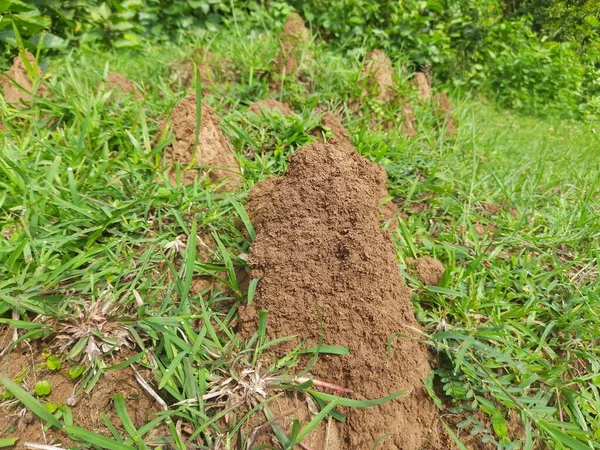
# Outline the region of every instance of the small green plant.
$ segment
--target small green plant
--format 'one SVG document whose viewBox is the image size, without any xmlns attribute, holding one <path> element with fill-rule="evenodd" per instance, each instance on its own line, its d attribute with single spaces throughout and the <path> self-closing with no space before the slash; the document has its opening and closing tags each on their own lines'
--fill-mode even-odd
<svg viewBox="0 0 600 450">
<path fill-rule="evenodd" d="M 46 366 L 49 370 L 54 371 L 58 371 L 62 366 L 60 359 L 58 357 L 54 355 L 50 355 L 46 360 Z"/>
<path fill-rule="evenodd" d="M 40 397 L 48 396 L 51 392 L 52 388 L 50 383 L 46 380 L 41 380 L 36 383 L 34 387 L 34 391 L 37 396 Z"/>
</svg>

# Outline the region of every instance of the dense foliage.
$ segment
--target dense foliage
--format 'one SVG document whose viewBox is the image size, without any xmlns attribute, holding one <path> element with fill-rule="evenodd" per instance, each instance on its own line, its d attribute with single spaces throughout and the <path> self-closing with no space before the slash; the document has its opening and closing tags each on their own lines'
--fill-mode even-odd
<svg viewBox="0 0 600 450">
<path fill-rule="evenodd" d="M 517 2 L 510 0 L 408 0 L 389 2 L 374 0 L 347 0 L 343 2 L 324 2 L 320 0 L 257 1 L 197 0 L 178 1 L 158 0 L 36 0 L 26 3 L 20 0 L 2 0 L 0 4 L 0 44 L 16 45 L 15 27 L 31 46 L 54 48 L 66 47 L 69 42 L 87 43 L 99 42 L 116 47 L 137 48 L 148 40 L 177 39 L 181 34 L 211 32 L 223 21 L 236 19 L 244 15 L 256 18 L 266 11 L 276 17 L 294 7 L 333 45 L 347 49 L 381 47 L 393 58 L 407 60 L 414 69 L 430 69 L 437 80 L 457 87 L 476 88 L 504 106 L 536 114 L 558 113 L 563 116 L 596 118 L 600 111 L 600 4 L 595 0 L 528 0 Z M 259 9 L 259 3 L 266 3 L 267 9 Z"/>
</svg>

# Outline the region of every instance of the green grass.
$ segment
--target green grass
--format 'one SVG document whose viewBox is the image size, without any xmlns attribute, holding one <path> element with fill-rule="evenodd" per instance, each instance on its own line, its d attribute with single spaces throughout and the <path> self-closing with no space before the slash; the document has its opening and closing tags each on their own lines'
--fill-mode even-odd
<svg viewBox="0 0 600 450">
<path fill-rule="evenodd" d="M 163 426 L 173 447 L 186 448 L 176 424 L 181 419 L 195 431 L 185 439 L 195 444 L 197 436 L 207 448 L 236 445 L 234 437 L 250 414 L 219 383 L 234 392 L 248 394 L 261 353 L 269 346 L 263 325 L 248 343 L 235 336 L 236 304 L 251 300 L 253 294 L 240 281 L 253 230 L 243 209 L 247 190 L 258 181 L 284 172 L 290 153 L 314 139 L 321 110 L 339 111 L 360 153 L 387 168 L 390 191 L 407 217 L 393 235 L 402 268 L 406 257 L 433 255 L 447 267 L 440 287 L 424 287 L 408 273 L 416 314 L 440 360 L 433 380 L 428 380 L 432 397 L 443 396 L 443 417 L 457 436 L 469 431 L 500 448 L 594 449 L 600 439 L 600 360 L 597 343 L 600 330 L 598 282 L 599 192 L 598 135 L 586 124 L 534 119 L 495 110 L 480 99 L 455 97 L 460 132 L 456 139 L 448 139 L 436 128 L 431 106 L 416 106 L 419 138 L 405 141 L 397 132 L 377 130 L 377 124 L 399 116 L 399 111 L 366 100 L 357 112 L 351 106 L 359 93 L 360 57 L 335 54 L 319 43 L 309 43 L 303 68 L 305 82 L 282 81 L 275 96 L 291 104 L 298 114 L 293 117 L 249 115 L 246 105 L 268 95 L 268 71 L 279 46 L 273 34 L 246 36 L 243 22 L 211 37 L 207 42 L 149 48 L 140 54 L 108 53 L 95 48 L 78 49 L 51 59 L 48 97 L 37 99 L 31 109 L 15 110 L 0 100 L 0 117 L 9 131 L 0 136 L 0 321 L 20 330 L 21 340 L 33 340 L 61 331 L 78 311 L 86 311 L 82 323 L 98 325 L 90 311 L 100 311 L 137 347 L 137 354 L 111 368 L 109 351 L 86 364 L 81 387 L 91 390 L 105 371 L 131 366 L 152 368 L 157 378 L 150 383 L 169 407 L 142 429 L 135 429 L 122 396 L 113 398 L 120 423 L 107 424 L 111 440 L 74 426 L 66 405 L 48 414 L 35 398 L 3 377 L 0 381 L 26 406 L 76 439 L 101 448 L 146 448 L 145 436 L 155 427 Z M 216 86 L 205 98 L 223 119 L 222 128 L 231 139 L 244 173 L 245 187 L 239 195 L 226 194 L 201 181 L 192 186 L 171 187 L 161 174 L 162 155 L 168 136 L 154 141 L 161 118 L 187 93 L 170 88 L 168 64 L 189 55 L 201 43 L 231 62 L 237 82 Z M 366 406 L 320 393 L 294 375 L 302 371 L 300 346 L 286 359 L 261 372 L 268 399 L 256 394 L 251 412 L 268 415 L 268 402 L 286 389 L 312 392 L 324 412 L 304 428 L 297 424 L 289 435 L 274 427 L 284 448 L 298 441 L 337 405 Z M 99 333 L 72 337 L 58 355 L 72 366 L 86 360 L 85 350 L 90 340 L 115 346 L 119 337 Z M 108 70 L 119 71 L 137 82 L 147 93 L 143 101 L 108 91 L 102 81 Z M 215 288 L 194 292 L 191 282 L 200 275 L 215 279 Z M 216 241 L 208 258 L 196 250 L 198 236 Z M 523 425 L 521 434 L 509 433 L 506 421 L 512 409 Z M 401 91 L 411 94 L 400 64 L 397 73 Z M 341 348 L 310 349 L 309 353 L 344 352 Z M 172 245 L 179 236 L 185 244 L 179 253 Z M 228 427 L 222 425 L 225 414 L 232 419 Z M 242 449 L 251 437 L 241 436 Z"/>
</svg>

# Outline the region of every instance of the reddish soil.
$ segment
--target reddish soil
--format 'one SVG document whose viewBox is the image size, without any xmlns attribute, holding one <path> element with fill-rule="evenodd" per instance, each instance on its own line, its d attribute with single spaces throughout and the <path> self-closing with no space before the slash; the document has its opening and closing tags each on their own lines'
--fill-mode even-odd
<svg viewBox="0 0 600 450">
<path fill-rule="evenodd" d="M 307 345 L 315 345 L 322 333 L 323 343 L 347 346 L 352 354 L 345 356 L 323 356 L 311 371 L 315 378 L 347 387 L 353 391 L 352 398 L 373 399 L 406 389 L 407 395 L 374 408 L 348 410 L 348 422 L 340 425 L 341 449 L 370 449 L 379 438 L 388 435 L 377 448 L 409 450 L 451 448 L 440 426 L 437 410 L 420 381 L 430 373 L 429 354 L 425 345 L 419 343 L 419 326 L 414 317 L 409 292 L 400 274 L 394 247 L 387 232 L 380 229 L 378 203 L 387 196 L 385 171 L 382 167 L 371 163 L 352 149 L 343 147 L 334 141 L 325 144 L 317 143 L 303 148 L 291 157 L 288 172 L 281 178 L 272 178 L 256 185 L 250 192 L 248 207 L 256 232 L 256 238 L 251 247 L 249 261 L 251 276 L 261 278 L 254 302 L 240 311 L 240 327 L 243 335 L 248 336 L 256 330 L 258 310 L 269 310 L 268 333 L 271 338 L 295 335 L 307 340 Z M 387 348 L 388 337 L 401 333 L 415 339 L 397 337 L 394 341 L 392 357 L 388 359 Z M 274 351 L 280 357 L 297 341 L 278 344 Z"/>
<path fill-rule="evenodd" d="M 107 76 L 106 82 L 108 86 L 112 89 L 116 89 L 121 91 L 127 94 L 133 94 L 137 99 L 141 99 L 142 95 L 133 82 L 121 74 L 114 72 L 109 72 Z"/>
<path fill-rule="evenodd" d="M 46 368 L 42 354 L 45 349 L 40 341 L 31 342 L 31 347 L 22 344 L 16 349 L 0 358 L 0 373 L 11 379 L 22 378 L 21 386 L 33 393 L 35 382 L 45 380 L 50 383 L 52 390 L 49 396 L 42 400 L 57 405 L 69 404 L 73 414 L 74 424 L 107 436 L 111 436 L 100 415 L 104 412 L 118 429 L 122 430 L 121 423 L 113 405 L 113 395 L 120 392 L 124 397 L 129 415 L 135 426 L 139 428 L 149 422 L 160 409 L 156 402 L 139 385 L 131 368 L 118 371 L 105 372 L 90 393 L 80 392 L 78 384 L 68 377 L 69 368 L 64 366 L 58 372 L 51 371 Z M 0 437 L 19 437 L 15 449 L 25 449 L 24 442 L 30 442 L 48 445 L 62 445 L 67 448 L 76 444 L 62 432 L 54 429 L 43 431 L 43 422 L 22 407 L 18 401 L 13 400 L 0 404 Z M 8 329 L 0 334 L 0 352 L 9 345 L 12 332 Z M 139 369 L 140 375 L 149 383 L 152 379 L 152 374 L 144 369 Z M 134 355 L 124 353 L 119 359 L 123 360 Z M 105 361 L 110 366 L 118 361 Z"/>
<path fill-rule="evenodd" d="M 289 116 L 294 115 L 294 112 L 290 106 L 275 99 L 271 98 L 266 100 L 260 100 L 251 104 L 248 110 L 258 115 L 262 115 L 266 112 L 277 110 L 284 116 Z"/>
<path fill-rule="evenodd" d="M 198 147 L 194 149 L 196 128 L 196 98 L 195 93 L 181 101 L 171 113 L 170 121 L 175 140 L 166 148 L 166 158 L 169 164 L 168 177 L 172 183 L 176 184 L 176 171 L 174 166 L 177 162 L 181 164 L 180 170 L 181 180 L 183 184 L 192 184 L 200 172 L 207 173 L 211 180 L 215 181 L 226 179 L 225 189 L 230 190 L 238 189 L 241 185 L 240 169 L 234 154 L 230 151 L 228 141 L 220 127 L 220 119 L 206 103 L 202 102 L 200 134 Z"/>
<path fill-rule="evenodd" d="M 415 117 L 414 110 L 412 106 L 407 104 L 402 107 L 403 112 L 402 135 L 406 138 L 413 138 L 417 137 L 418 133 L 416 127 L 416 122 Z"/>
<path fill-rule="evenodd" d="M 406 260 L 411 267 L 412 271 L 423 284 L 426 285 L 437 286 L 440 282 L 445 269 L 442 263 L 437 259 L 429 257 L 423 257 L 421 258 L 413 259 L 411 258 Z"/>
<path fill-rule="evenodd" d="M 451 136 L 456 135 L 457 131 L 457 126 L 455 120 L 453 116 L 453 107 L 446 93 L 438 93 L 433 97 L 433 101 L 435 106 L 436 115 L 441 119 L 444 124 L 446 136 Z"/>
<path fill-rule="evenodd" d="M 298 13 L 292 13 L 287 18 L 283 33 L 283 39 L 289 41 L 295 41 L 299 42 L 308 40 L 308 31 L 302 18 Z"/>
<path fill-rule="evenodd" d="M 393 80 L 393 69 L 392 64 L 388 57 L 380 50 L 375 49 L 365 57 L 363 78 L 367 79 L 368 86 L 373 89 L 377 100 L 382 101 L 386 101 L 392 99 L 396 94 L 396 90 L 397 86 Z"/>
<path fill-rule="evenodd" d="M 291 76 L 295 77 L 298 70 L 304 44 L 308 41 L 308 31 L 302 18 L 296 13 L 292 13 L 287 19 L 281 38 L 282 47 L 280 52 L 276 59 L 274 70 L 272 87 L 275 88 L 279 78 L 283 73 L 287 77 Z"/>
<path fill-rule="evenodd" d="M 332 132 L 333 138 L 337 140 L 338 145 L 347 150 L 353 150 L 354 148 L 350 136 L 348 132 L 343 126 L 339 118 L 334 113 L 330 112 L 326 112 L 321 119 L 320 126 L 328 128 Z"/>
<path fill-rule="evenodd" d="M 420 101 L 425 102 L 429 101 L 432 95 L 431 93 L 431 89 L 429 81 L 426 75 L 421 72 L 417 72 L 412 79 L 412 83 L 415 87 L 417 91 L 417 96 Z"/>
<path fill-rule="evenodd" d="M 19 54 L 14 60 L 11 67 L 5 75 L 0 75 L 0 87 L 7 102 L 15 107 L 22 106 L 23 102 L 27 102 L 31 101 L 31 94 L 34 88 L 32 81 L 29 77 L 24 63 Z M 39 84 L 37 91 L 38 96 L 43 96 L 47 89 L 44 84 Z M 27 59 L 32 66 L 36 65 L 35 57 L 30 53 L 26 51 L 26 55 Z M 37 76 L 42 78 L 42 72 L 38 65 L 37 72 Z M 25 92 L 13 84 L 16 83 L 26 90 Z"/>
</svg>

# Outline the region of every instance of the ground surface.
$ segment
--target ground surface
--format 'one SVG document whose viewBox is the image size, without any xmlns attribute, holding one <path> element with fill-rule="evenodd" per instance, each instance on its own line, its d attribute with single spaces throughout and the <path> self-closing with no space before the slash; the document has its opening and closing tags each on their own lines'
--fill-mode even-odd
<svg viewBox="0 0 600 450">
<path fill-rule="evenodd" d="M 304 448 L 353 448 L 337 425 L 346 413 L 351 430 L 354 404 L 330 396 L 367 400 L 348 371 L 348 383 L 358 394 L 345 393 L 344 374 L 331 374 L 332 387 L 305 383 L 311 368 L 323 378 L 329 359 L 335 368 L 347 350 L 342 346 L 321 348 L 318 364 L 313 357 L 320 344 L 294 345 L 269 333 L 268 316 L 256 316 L 255 329 L 238 336 L 240 306 L 267 298 L 248 268 L 251 241 L 261 238 L 244 209 L 248 191 L 259 182 L 285 173 L 290 155 L 307 144 L 338 137 L 337 145 L 384 166 L 387 176 L 386 212 L 378 215 L 403 277 L 393 282 L 400 293 L 408 284 L 416 321 L 409 336 L 428 345 L 432 369 L 423 368 L 426 403 L 435 405 L 449 446 L 454 436 L 470 448 L 598 448 L 600 363 L 597 350 L 599 332 L 598 262 L 599 135 L 589 125 L 515 116 L 492 108 L 480 99 L 451 94 L 454 112 L 451 123 L 434 101 L 421 100 L 410 73 L 398 65 L 385 78 L 385 96 L 358 51 L 344 58 L 300 31 L 281 36 L 284 23 L 260 34 L 239 24 L 204 41 L 148 49 L 142 54 L 104 53 L 90 48 L 46 61 L 46 92 L 27 106 L 1 101 L 0 156 L 0 307 L 1 335 L 0 444 L 31 442 L 105 448 L 247 448 L 259 443 L 285 449 L 306 438 Z M 208 150 L 193 125 L 209 123 L 213 142 L 226 142 L 231 151 L 218 175 L 195 164 Z M 210 112 L 185 118 L 186 134 L 170 131 L 176 120 L 167 118 L 176 104 L 193 92 L 188 104 Z M 420 257 L 435 257 L 446 267 L 440 280 L 434 266 L 418 263 Z M 336 329 L 331 317 L 316 315 L 326 335 Z M 123 74 L 135 84 L 110 83 L 109 71 Z M 416 136 L 406 131 L 407 105 L 414 115 Z M 287 306 L 281 310 L 288 324 L 303 318 Z M 185 72 L 185 61 L 196 61 L 201 77 Z M 286 357 L 273 361 L 273 349 L 283 343 Z M 353 242 L 337 256 L 352 255 L 358 244 Z M 348 131 L 351 144 L 334 122 L 337 117 Z M 353 211 L 336 202 L 342 219 Z M 389 320 L 374 331 L 389 335 Z M 283 323 L 274 310 L 274 329 Z M 192 148 L 196 158 L 179 158 Z M 329 223 L 327 230 L 340 230 L 341 224 Z M 55 425 L 49 430 L 38 416 Z M 12 346 L 14 328 L 20 339 Z"/>
</svg>

